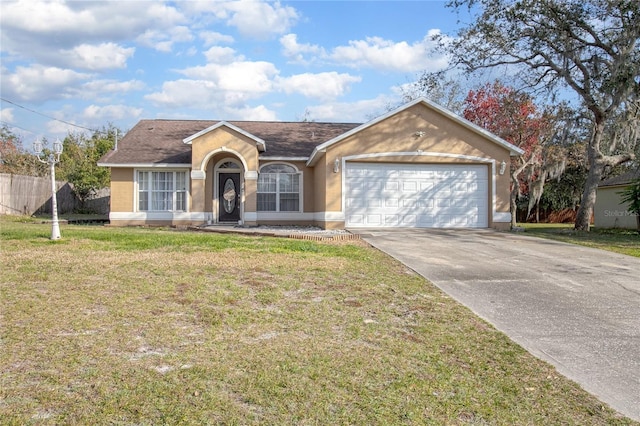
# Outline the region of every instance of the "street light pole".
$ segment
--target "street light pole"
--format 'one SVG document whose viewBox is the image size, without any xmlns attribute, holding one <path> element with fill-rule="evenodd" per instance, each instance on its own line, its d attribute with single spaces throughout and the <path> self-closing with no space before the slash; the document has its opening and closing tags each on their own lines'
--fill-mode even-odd
<svg viewBox="0 0 640 426">
<path fill-rule="evenodd" d="M 52 223 L 51 240 L 57 240 L 61 238 L 58 218 L 56 189 L 55 170 L 55 164 L 60 163 L 60 156 L 63 150 L 63 145 L 57 138 L 53 145 L 53 152 L 45 155 L 43 151 L 43 145 L 41 141 L 37 140 L 35 141 L 33 146 L 36 157 L 39 161 L 50 166 L 52 197 L 51 207 L 52 209 Z"/>
</svg>

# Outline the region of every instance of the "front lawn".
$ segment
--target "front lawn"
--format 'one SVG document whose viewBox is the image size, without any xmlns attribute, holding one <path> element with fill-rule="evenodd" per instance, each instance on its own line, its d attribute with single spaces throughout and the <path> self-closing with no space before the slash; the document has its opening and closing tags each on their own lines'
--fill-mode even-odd
<svg viewBox="0 0 640 426">
<path fill-rule="evenodd" d="M 572 224 L 550 224 L 544 223 L 534 224 L 527 223 L 520 225 L 525 228 L 525 232 L 529 235 L 552 239 L 569 243 L 611 251 L 637 257 L 640 257 L 640 235 L 635 230 L 613 229 L 601 229 L 591 228 L 590 232 L 585 232 L 575 231 Z"/>
<path fill-rule="evenodd" d="M 587 425 L 637 424 L 622 417 L 526 351 L 401 264 L 359 241 L 325 243 L 312 241 L 182 232 L 162 229 L 62 226 L 62 241 L 49 241 L 50 226 L 0 217 L 0 419 L 2 424 L 243 424 L 343 424 L 382 425 L 405 424 Z"/>
</svg>

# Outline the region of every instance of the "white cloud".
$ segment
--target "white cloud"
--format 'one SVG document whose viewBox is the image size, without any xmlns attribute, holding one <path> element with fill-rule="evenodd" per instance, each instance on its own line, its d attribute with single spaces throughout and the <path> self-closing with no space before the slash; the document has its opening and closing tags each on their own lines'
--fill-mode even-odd
<svg viewBox="0 0 640 426">
<path fill-rule="evenodd" d="M 84 83 L 81 87 L 79 95 L 84 94 L 85 97 L 93 97 L 99 94 L 108 93 L 124 93 L 142 90 L 146 87 L 145 83 L 139 80 L 120 81 L 107 79 L 95 80 Z"/>
<path fill-rule="evenodd" d="M 192 57 L 190 56 L 194 56 L 198 53 L 198 49 L 194 46 L 192 46 L 187 49 L 187 50 L 183 52 L 185 56 Z"/>
<path fill-rule="evenodd" d="M 44 33 L 56 30 L 62 32 L 68 30 L 72 30 L 74 26 L 97 25 L 94 15 L 87 11 L 77 12 L 71 9 L 65 2 L 55 1 L 57 2 L 43 1 L 21 0 L 16 2 L 3 3 L 3 23 L 13 23 L 16 27 L 20 27 L 28 31 L 36 33 Z"/>
<path fill-rule="evenodd" d="M 277 116 L 275 112 L 266 108 L 263 104 L 256 107 L 230 108 L 225 108 L 224 115 L 225 119 L 230 120 L 262 121 L 277 121 Z"/>
<path fill-rule="evenodd" d="M 211 82 L 216 89 L 223 91 L 228 91 L 245 94 L 248 97 L 255 97 L 273 91 L 273 78 L 278 75 L 278 71 L 272 63 L 260 61 L 253 62 L 247 61 L 237 61 L 226 64 L 212 64 L 184 69 L 179 72 L 190 78 L 207 81 Z"/>
<path fill-rule="evenodd" d="M 362 81 L 360 77 L 344 73 L 340 74 L 336 72 L 326 72 L 315 74 L 308 73 L 300 74 L 285 78 L 279 79 L 279 85 L 285 93 L 289 94 L 294 93 L 299 93 L 305 96 L 315 98 L 322 100 L 329 100 L 337 98 L 345 94 L 349 89 L 349 84 Z"/>
<path fill-rule="evenodd" d="M 15 2 L 3 2 L 0 20 L 3 50 L 15 53 L 24 57 L 31 55 L 38 58 L 44 50 L 69 49 L 78 44 L 80 39 L 84 43 L 125 40 L 133 38 L 149 29 L 155 29 L 161 31 L 171 31 L 174 26 L 189 22 L 187 18 L 174 7 L 160 2 L 135 1 L 107 2 L 82 1 L 78 2 L 27 0 L 20 0 Z"/>
<path fill-rule="evenodd" d="M 377 37 L 369 37 L 364 40 L 350 41 L 348 46 L 338 46 L 329 54 L 333 62 L 352 67 L 366 67 L 399 72 L 412 72 L 429 69 L 440 69 L 446 65 L 446 58 L 441 56 L 435 57 L 431 51 L 435 44 L 432 40 L 433 29 L 423 40 L 410 44 L 405 41 L 395 42 Z"/>
<path fill-rule="evenodd" d="M 326 58 L 326 52 L 321 46 L 309 44 L 300 44 L 298 43 L 296 34 L 288 34 L 281 37 L 280 42 L 283 48 L 282 52 L 292 63 L 307 64 L 321 58 Z M 305 55 L 312 55 L 311 59 L 305 59 Z"/>
<path fill-rule="evenodd" d="M 26 67 L 20 66 L 16 67 L 15 72 L 11 73 L 5 68 L 2 69 L 1 84 L 2 94 L 13 100 L 40 102 L 49 99 L 60 98 L 64 98 L 70 95 L 73 91 L 75 87 L 91 77 L 91 74 L 80 73 L 72 70 L 53 67 L 48 67 L 40 65 L 35 65 L 31 67 Z"/>
<path fill-rule="evenodd" d="M 290 6 L 284 6 L 278 1 L 274 2 L 253 0 L 238 0 L 236 1 L 192 1 L 179 3 L 182 10 L 191 15 L 200 15 L 204 21 L 206 18 L 201 15 L 208 15 L 216 20 L 225 22 L 227 25 L 235 27 L 242 35 L 257 39 L 267 39 L 276 34 L 286 33 L 300 18 L 296 9 Z"/>
<path fill-rule="evenodd" d="M 219 95 L 213 82 L 202 80 L 192 80 L 180 79 L 182 80 L 168 81 L 163 84 L 161 92 L 157 92 L 144 96 L 145 99 L 154 103 L 154 104 L 172 108 L 180 108 L 184 107 L 197 108 L 210 108 L 213 102 L 217 102 L 215 96 Z"/>
<path fill-rule="evenodd" d="M 95 123 L 102 123 L 114 120 L 119 120 L 125 118 L 138 118 L 142 113 L 144 109 L 123 105 L 109 105 L 103 106 L 91 105 L 86 107 L 82 113 L 83 117 L 90 122 Z"/>
<path fill-rule="evenodd" d="M 175 43 L 192 41 L 194 38 L 189 28 L 185 26 L 175 26 L 168 29 L 149 29 L 135 39 L 137 42 L 144 46 L 150 47 L 161 52 L 171 52 Z"/>
<path fill-rule="evenodd" d="M 225 43 L 230 44 L 234 42 L 234 40 L 232 36 L 222 34 L 217 32 L 209 31 L 203 31 L 198 34 L 203 41 L 204 46 L 207 47 L 221 43 Z"/>
<path fill-rule="evenodd" d="M 377 98 L 348 103 L 338 102 L 306 107 L 310 115 L 314 120 L 321 121 L 354 122 L 366 122 L 384 113 L 386 106 L 396 100 L 380 94 Z"/>
<path fill-rule="evenodd" d="M 228 23 L 237 28 L 240 33 L 249 36 L 260 39 L 265 39 L 275 33 L 280 34 L 287 32 L 295 23 L 299 18 L 298 14 L 295 9 L 289 6 L 283 6 L 278 2 L 271 3 L 263 2 L 258 2 L 251 0 L 244 0 L 240 1 L 225 3 L 226 6 L 231 13 Z"/>
<path fill-rule="evenodd" d="M 210 112 L 210 117 L 219 117 L 229 120 L 276 120 L 276 113 L 263 106 L 251 107 L 247 105 L 247 101 L 254 97 L 249 94 L 241 92 L 226 92 L 218 90 L 213 82 L 201 80 L 178 80 L 163 83 L 162 91 L 145 96 L 145 99 L 156 105 L 171 109 L 198 109 Z M 169 116 L 176 117 L 176 113 L 170 113 Z"/>
<path fill-rule="evenodd" d="M 232 62 L 237 61 L 243 61 L 244 57 L 241 55 L 237 55 L 235 50 L 231 48 L 227 47 L 223 47 L 213 46 L 203 53 L 209 63 L 223 64 Z"/>
<path fill-rule="evenodd" d="M 59 121 L 51 120 L 46 123 L 46 136 L 55 138 L 56 136 L 62 140 L 67 134 L 72 133 L 78 133 L 78 128 L 72 125 L 64 123 Z M 76 123 L 71 122 L 75 125 Z"/>
<path fill-rule="evenodd" d="M 14 120 L 13 108 L 3 108 L 5 109 L 0 109 L 0 120 L 6 123 L 12 123 Z"/>
<path fill-rule="evenodd" d="M 75 67 L 90 70 L 103 70 L 117 68 L 125 68 L 127 59 L 134 54 L 136 48 L 125 48 L 114 43 L 102 43 L 98 45 L 81 44 L 69 50 L 60 51 L 62 55 L 68 57 L 68 64 Z"/>
<path fill-rule="evenodd" d="M 355 68 L 370 68 L 401 73 L 441 69 L 447 65 L 447 58 L 441 55 L 436 55 L 432 52 L 435 45 L 433 37 L 440 34 L 439 30 L 430 30 L 423 39 L 411 44 L 405 41 L 396 42 L 378 37 L 369 37 L 363 40 L 352 40 L 346 45 L 334 47 L 329 53 L 323 46 L 305 43 L 299 43 L 296 34 L 288 34 L 281 37 L 280 42 L 283 54 L 291 62 L 306 65 L 319 62 L 323 62 Z"/>
</svg>

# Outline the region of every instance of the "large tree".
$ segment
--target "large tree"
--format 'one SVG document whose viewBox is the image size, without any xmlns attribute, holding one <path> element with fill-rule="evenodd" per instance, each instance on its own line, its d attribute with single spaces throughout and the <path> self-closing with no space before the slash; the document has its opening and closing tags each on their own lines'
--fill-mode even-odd
<svg viewBox="0 0 640 426">
<path fill-rule="evenodd" d="M 511 180 L 510 207 L 512 228 L 516 226 L 517 212 L 517 198 L 524 193 L 529 193 L 529 188 L 538 183 L 540 176 L 531 172 L 535 166 L 541 164 L 544 158 L 542 154 L 546 143 L 551 139 L 551 122 L 547 116 L 538 110 L 531 97 L 525 93 L 520 92 L 499 82 L 495 82 L 469 92 L 464 102 L 463 116 L 468 120 L 490 131 L 500 137 L 524 150 L 524 154 L 512 159 L 510 170 Z"/>
<path fill-rule="evenodd" d="M 592 126 L 591 137 L 585 146 L 588 163 L 588 174 L 583 190 L 575 226 L 579 230 L 588 230 L 592 210 L 595 203 L 597 187 L 605 170 L 633 158 L 633 147 L 628 146 L 629 142 L 608 137 L 607 126 L 640 98 L 640 2 L 632 0 L 452 0 L 449 5 L 455 8 L 467 6 L 473 11 L 479 11 L 473 22 L 461 30 L 456 38 L 442 40 L 452 59 L 452 66 L 461 66 L 470 72 L 488 68 L 505 67 L 505 71 L 522 79 L 530 88 L 545 89 L 550 93 L 576 95 L 590 115 Z"/>
<path fill-rule="evenodd" d="M 464 109 L 465 97 L 470 87 L 469 82 L 458 79 L 453 76 L 449 76 L 443 71 L 435 72 L 424 72 L 416 81 L 401 87 L 401 92 L 402 100 L 399 104 L 391 106 L 388 110 L 392 110 L 403 104 L 411 101 L 420 97 L 424 97 L 440 105 L 457 114 L 462 114 L 462 110 Z"/>
<path fill-rule="evenodd" d="M 73 189 L 78 198 L 83 202 L 98 190 L 109 186 L 110 180 L 110 169 L 97 166 L 97 161 L 108 151 L 113 148 L 117 137 L 122 137 L 122 132 L 110 124 L 109 126 L 96 131 L 90 136 L 83 134 L 70 134 L 64 139 L 63 144 L 64 149 L 59 164 L 59 178 L 66 180 L 73 184 Z"/>
</svg>

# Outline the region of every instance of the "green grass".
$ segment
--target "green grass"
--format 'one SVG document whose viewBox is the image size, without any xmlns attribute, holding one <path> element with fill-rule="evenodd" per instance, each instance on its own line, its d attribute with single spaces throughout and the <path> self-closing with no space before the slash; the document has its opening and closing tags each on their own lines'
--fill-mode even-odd
<svg viewBox="0 0 640 426">
<path fill-rule="evenodd" d="M 549 224 L 545 223 L 535 224 L 521 224 L 525 229 L 526 234 L 584 246 L 596 248 L 628 255 L 636 257 L 640 257 L 640 235 L 635 230 L 613 229 L 601 229 L 591 228 L 590 232 L 583 232 L 575 231 L 572 224 Z"/>
<path fill-rule="evenodd" d="M 567 424 L 582 425 L 638 424 L 618 415 L 547 364 L 535 358 L 409 269 L 361 242 L 318 243 L 312 241 L 182 232 L 164 229 L 63 226 L 61 241 L 49 241 L 50 226 L 0 217 L 1 256 L 0 277 L 0 423 L 10 425 L 37 424 L 264 424 L 495 425 Z"/>
</svg>

